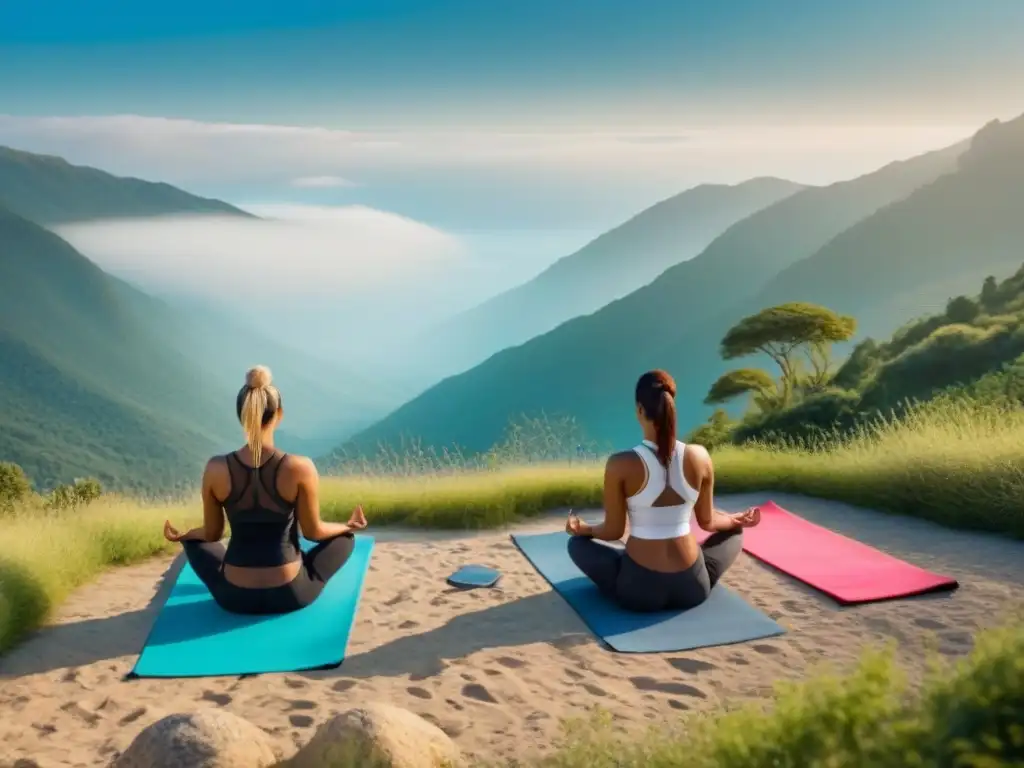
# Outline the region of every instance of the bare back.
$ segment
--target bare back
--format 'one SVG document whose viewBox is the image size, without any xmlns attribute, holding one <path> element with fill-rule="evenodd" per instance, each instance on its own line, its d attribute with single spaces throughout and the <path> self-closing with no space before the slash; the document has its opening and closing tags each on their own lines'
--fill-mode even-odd
<svg viewBox="0 0 1024 768">
<path fill-rule="evenodd" d="M 617 453 L 610 459 L 606 470 L 605 501 L 606 514 L 613 518 L 621 517 L 627 530 L 626 551 L 634 562 L 653 571 L 671 573 L 687 570 L 695 563 L 699 555 L 699 545 L 692 532 L 671 539 L 642 539 L 628 534 L 628 500 L 644 490 L 649 480 L 647 466 L 634 450 Z M 700 446 L 688 446 L 684 448 L 682 460 L 684 478 L 689 486 L 704 495 L 704 461 L 706 454 Z M 674 507 L 686 502 L 677 491 L 666 485 L 653 503 L 652 507 Z"/>
<path fill-rule="evenodd" d="M 233 453 L 210 461 L 204 483 L 204 503 L 207 489 L 212 500 L 228 518 L 232 526 L 232 537 L 225 556 L 224 575 L 231 584 L 247 588 L 270 588 L 290 583 L 298 574 L 302 564 L 298 549 L 298 530 L 305 516 L 299 513 L 302 491 L 308 476 L 309 459 L 269 450 L 258 469 L 251 466 L 252 455 L 247 447 Z M 302 532 L 306 533 L 309 526 L 301 525 Z"/>
</svg>

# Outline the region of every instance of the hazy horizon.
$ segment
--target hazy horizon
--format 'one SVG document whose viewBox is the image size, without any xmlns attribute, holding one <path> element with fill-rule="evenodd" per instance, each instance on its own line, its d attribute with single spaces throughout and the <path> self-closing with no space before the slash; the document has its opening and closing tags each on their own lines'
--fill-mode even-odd
<svg viewBox="0 0 1024 768">
<path fill-rule="evenodd" d="M 871 0 L 847 6 L 792 0 L 769 7 L 751 0 L 717 4 L 662 0 L 575 3 L 366 0 L 342 4 L 253 0 L 242 14 L 220 0 L 149 9 L 100 0 L 86 9 L 71 0 L 55 0 L 45 8 L 26 4 L 0 6 L 0 68 L 20 75 L 0 81 L 0 144 L 53 155 L 120 175 L 170 183 L 195 194 L 218 198 L 268 217 L 263 221 L 188 218 L 84 222 L 55 228 L 99 266 L 157 296 L 215 305 L 321 356 L 349 352 L 394 354 L 394 344 L 532 278 L 547 266 L 661 200 L 703 183 L 736 184 L 760 176 L 824 186 L 965 139 L 987 122 L 1024 112 L 1024 54 L 1013 31 L 1024 27 L 1024 5 L 1007 0 L 908 0 L 900 4 Z"/>
</svg>

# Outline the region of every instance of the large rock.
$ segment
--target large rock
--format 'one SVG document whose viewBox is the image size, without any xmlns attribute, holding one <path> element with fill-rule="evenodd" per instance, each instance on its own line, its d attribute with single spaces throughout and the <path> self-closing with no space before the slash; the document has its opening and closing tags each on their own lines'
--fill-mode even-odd
<svg viewBox="0 0 1024 768">
<path fill-rule="evenodd" d="M 221 710 L 203 708 L 192 714 L 172 714 L 155 722 L 140 732 L 123 754 L 114 761 L 112 768 L 268 768 L 279 763 L 283 754 L 270 735 L 242 718 Z"/>
<path fill-rule="evenodd" d="M 465 765 L 458 747 L 442 730 L 412 712 L 382 703 L 375 703 L 344 712 L 321 725 L 310 742 L 300 750 L 288 764 L 290 768 L 402 768 L 459 768 Z"/>
</svg>

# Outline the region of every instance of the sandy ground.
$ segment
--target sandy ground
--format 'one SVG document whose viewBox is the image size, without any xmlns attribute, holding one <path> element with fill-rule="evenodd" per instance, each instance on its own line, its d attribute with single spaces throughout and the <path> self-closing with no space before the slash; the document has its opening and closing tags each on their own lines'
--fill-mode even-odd
<svg viewBox="0 0 1024 768">
<path fill-rule="evenodd" d="M 789 629 L 784 636 L 739 645 L 660 655 L 621 655 L 604 649 L 512 544 L 507 533 L 447 534 L 376 530 L 378 540 L 346 660 L 339 669 L 323 672 L 198 679 L 124 681 L 181 563 L 166 558 L 110 572 L 72 596 L 52 624 L 0 660 L 0 759 L 35 758 L 41 766 L 105 766 L 145 726 L 164 715 L 205 706 L 223 707 L 278 735 L 285 744 L 304 744 L 317 725 L 332 714 L 371 700 L 384 700 L 417 712 L 439 725 L 472 756 L 500 760 L 550 749 L 558 740 L 560 719 L 581 715 L 595 705 L 612 712 L 623 729 L 676 720 L 681 711 L 710 709 L 746 698 L 769 695 L 776 680 L 804 677 L 826 661 L 847 668 L 869 642 L 896 641 L 903 661 L 918 671 L 930 647 L 952 657 L 970 651 L 975 631 L 1007 617 L 1020 603 L 1024 581 L 1024 544 L 786 494 L 769 496 L 794 512 L 919 565 L 956 577 L 963 586 L 955 593 L 846 608 L 743 555 L 723 581 Z M 493 565 L 505 574 L 495 590 L 455 591 L 446 586 L 444 576 L 471 561 Z M 721 496 L 719 505 L 732 511 L 767 500 L 768 495 Z M 522 528 L 549 531 L 561 527 L 563 516 L 553 516 Z"/>
</svg>

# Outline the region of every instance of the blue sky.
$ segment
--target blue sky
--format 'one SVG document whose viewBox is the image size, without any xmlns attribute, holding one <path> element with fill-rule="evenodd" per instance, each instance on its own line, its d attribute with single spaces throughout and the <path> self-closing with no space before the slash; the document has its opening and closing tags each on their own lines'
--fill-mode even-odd
<svg viewBox="0 0 1024 768">
<path fill-rule="evenodd" d="M 354 128 L 470 122 L 478 125 L 601 124 L 648 124 L 659 121 L 776 120 L 802 114 L 855 117 L 865 110 L 895 118 L 947 119 L 1004 110 L 1013 86 L 1024 85 L 1024 4 L 1017 0 L 864 0 L 846 3 L 811 0 L 701 0 L 420 0 L 364 0 L 341 2 L 290 0 L 139 2 L 135 0 L 5 0 L 0 3 L 0 70 L 18 74 L 0 79 L 0 104 L 15 114 L 85 114 L 123 112 L 214 120 L 299 123 Z"/>
<path fill-rule="evenodd" d="M 257 296 L 276 303 L 298 331 L 334 350 L 371 315 L 375 334 L 399 333 L 426 325 L 516 284 L 651 204 L 700 183 L 736 183 L 761 175 L 822 185 L 967 138 L 988 120 L 1024 113 L 1024 0 L 365 0 L 334 2 L 307 0 L 0 0 L 0 145 L 53 154 L 119 174 L 163 181 L 282 217 L 266 222 L 101 222 L 61 232 L 98 264 L 157 293 L 209 297 L 265 314 Z M 287 258 L 296 282 L 284 287 L 277 278 L 281 260 Z M 360 342 L 373 346 L 381 341 L 364 330 Z"/>
<path fill-rule="evenodd" d="M 1024 2 L 1020 0 L 700 0 L 351 0 L 142 1 L 136 0 L 0 0 L 0 91 L 0 141 L 237 200 L 364 203 L 451 228 L 530 228 L 598 230 L 665 196 L 702 181 L 735 182 L 754 175 L 777 175 L 823 184 L 961 138 L 989 119 L 1024 112 Z M 291 126 L 333 133 L 330 141 L 312 133 L 305 139 L 264 130 L 264 140 L 225 138 L 223 125 Z M 92 118 L 125 114 L 181 121 L 170 127 L 139 121 L 36 124 L 40 118 Z M 334 186 L 292 183 L 309 177 L 345 179 Z M 534 135 L 529 149 L 507 134 Z M 315 145 L 323 151 L 317 159 L 301 148 Z M 790 133 L 766 138 L 768 128 Z"/>
</svg>

